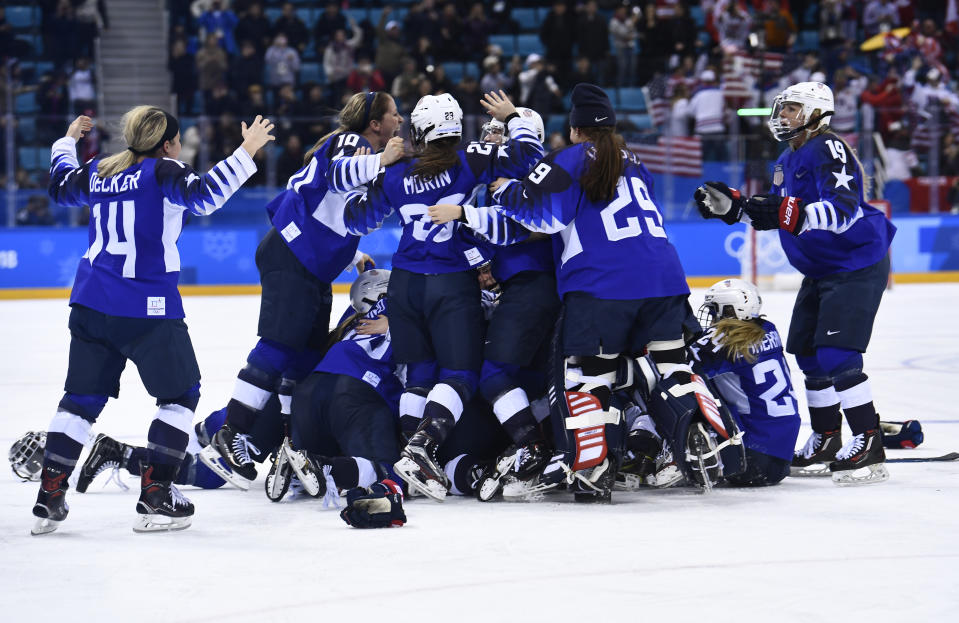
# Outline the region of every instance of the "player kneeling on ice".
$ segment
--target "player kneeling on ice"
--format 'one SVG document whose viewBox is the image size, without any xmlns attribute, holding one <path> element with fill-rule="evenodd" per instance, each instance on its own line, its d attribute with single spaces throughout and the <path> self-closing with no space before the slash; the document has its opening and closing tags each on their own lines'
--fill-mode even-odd
<svg viewBox="0 0 959 623">
<path fill-rule="evenodd" d="M 118 397 L 121 373 L 129 359 L 134 362 L 147 392 L 157 399 L 158 409 L 149 428 L 146 463 L 141 476 L 141 494 L 136 506 L 138 517 L 135 532 L 188 528 L 195 508 L 172 484 L 186 452 L 188 434 L 199 398 L 200 375 L 177 287 L 180 262 L 175 244 L 188 212 L 202 216 L 218 210 L 257 169 L 252 156 L 271 139 L 272 122 L 257 117 L 249 127 L 242 123 L 243 144 L 205 175 L 197 175 L 189 166 L 176 160 L 180 152 L 179 122 L 173 116 L 158 108 L 140 105 L 123 116 L 123 135 L 129 147 L 119 154 L 79 164 L 75 144 L 92 126 L 92 119 L 81 115 L 70 126 L 66 135 L 52 145 L 49 194 L 58 204 L 71 207 L 90 206 L 89 248 L 80 261 L 70 299 L 70 354 L 64 395 L 47 430 L 40 490 L 32 512 L 37 519 L 32 535 L 54 532 L 67 515 L 66 493 L 69 480 L 92 428 L 109 397 Z"/>
<path fill-rule="evenodd" d="M 813 432 L 804 447 L 796 452 L 792 467 L 801 472 L 826 462 L 836 484 L 883 482 L 888 479 L 879 423 L 867 375 L 863 371 L 863 359 L 889 273 L 888 250 L 896 229 L 882 213 L 865 201 L 864 192 L 868 181 L 854 152 L 843 139 L 830 130 L 829 117 L 835 112 L 831 88 L 819 82 L 803 82 L 788 87 L 777 96 L 768 125 L 775 138 L 790 143 L 776 162 L 770 194 L 747 198 L 720 182 L 707 182 L 695 192 L 696 205 L 704 218 L 718 218 L 729 224 L 746 221 L 758 230 L 779 230 L 780 242 L 790 263 L 805 276 L 794 306 L 786 347 L 803 370 Z M 842 445 L 840 432 L 843 413 L 854 436 Z"/>
</svg>

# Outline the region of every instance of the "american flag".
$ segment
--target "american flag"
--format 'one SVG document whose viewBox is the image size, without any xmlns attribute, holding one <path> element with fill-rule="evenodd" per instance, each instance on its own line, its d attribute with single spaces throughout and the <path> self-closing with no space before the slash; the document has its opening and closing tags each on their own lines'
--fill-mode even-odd
<svg viewBox="0 0 959 623">
<path fill-rule="evenodd" d="M 671 109 L 671 105 L 668 99 L 666 78 L 662 76 L 657 76 L 641 89 L 646 102 L 646 107 L 654 126 L 661 127 L 665 126 L 669 120 Z"/>
<path fill-rule="evenodd" d="M 627 146 L 636 154 L 647 168 L 654 173 L 671 173 L 676 175 L 698 177 L 702 177 L 702 146 L 699 137 L 677 137 L 659 136 L 654 143 L 631 143 Z"/>
<path fill-rule="evenodd" d="M 729 99 L 748 99 L 756 94 L 755 85 L 760 78 L 760 60 L 758 55 L 749 56 L 741 52 L 724 57 L 723 63 L 723 92 L 725 97 Z M 783 66 L 784 54 L 765 52 L 762 59 L 763 71 L 767 77 L 781 75 Z"/>
</svg>

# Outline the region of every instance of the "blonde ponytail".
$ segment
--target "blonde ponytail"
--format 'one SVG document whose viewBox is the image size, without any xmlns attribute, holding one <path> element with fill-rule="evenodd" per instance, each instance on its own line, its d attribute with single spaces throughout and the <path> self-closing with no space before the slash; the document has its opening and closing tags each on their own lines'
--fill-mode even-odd
<svg viewBox="0 0 959 623">
<path fill-rule="evenodd" d="M 166 113 L 161 109 L 151 106 L 138 106 L 124 114 L 121 121 L 123 136 L 129 148 L 117 154 L 112 155 L 100 161 L 97 172 L 98 177 L 105 179 L 111 177 L 136 164 L 138 156 L 131 148 L 137 152 L 144 152 L 154 146 L 162 139 L 167 128 Z"/>
<path fill-rule="evenodd" d="M 747 320 L 742 320 L 735 318 L 724 318 L 715 323 L 716 335 L 716 342 L 722 346 L 727 358 L 732 361 L 740 357 L 753 364 L 757 358 L 756 354 L 752 351 L 753 347 L 761 342 L 765 336 L 765 331 L 759 318 Z"/>
</svg>

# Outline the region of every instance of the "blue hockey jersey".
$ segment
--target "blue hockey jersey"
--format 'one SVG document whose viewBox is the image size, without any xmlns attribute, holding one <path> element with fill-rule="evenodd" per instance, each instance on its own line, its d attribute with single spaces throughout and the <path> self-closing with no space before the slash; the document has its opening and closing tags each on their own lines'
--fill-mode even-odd
<svg viewBox="0 0 959 623">
<path fill-rule="evenodd" d="M 89 247 L 79 263 L 70 301 L 113 316 L 183 318 L 184 313 L 177 285 L 181 261 L 176 244 L 187 214 L 207 215 L 222 207 L 227 200 L 257 169 L 248 152 L 241 148 L 217 164 L 205 175 L 199 176 L 187 164 L 168 158 L 147 158 L 104 180 L 97 175 L 99 160 L 92 160 L 80 166 L 77 160 L 75 139 L 64 136 L 52 145 L 49 195 L 58 204 L 71 207 L 90 206 L 88 231 Z"/>
<path fill-rule="evenodd" d="M 789 262 L 804 275 L 817 278 L 833 273 L 857 270 L 877 263 L 887 252 L 895 233 L 895 228 L 885 215 L 864 200 L 862 178 L 856 160 L 834 134 L 828 133 L 812 138 L 797 150 L 788 147 L 775 163 L 771 192 L 783 196 L 799 197 L 805 203 L 806 221 L 798 237 L 780 229 L 780 240 Z"/>
<path fill-rule="evenodd" d="M 477 184 L 487 184 L 499 177 L 524 176 L 543 154 L 543 148 L 537 139 L 531 123 L 520 117 L 510 120 L 510 140 L 508 144 L 499 146 L 490 143 L 472 142 L 458 152 L 459 163 L 433 178 L 425 179 L 411 173 L 417 159 L 408 159 L 384 169 L 367 189 L 348 193 L 346 213 L 346 227 L 349 232 L 361 235 L 377 230 L 392 212 L 399 212 L 402 225 L 402 235 L 392 262 L 393 267 L 421 274 L 434 274 L 464 271 L 485 264 L 492 255 L 488 246 L 459 221 L 434 226 L 426 213 L 429 206 L 442 203 L 461 204 L 470 199 Z"/>
<path fill-rule="evenodd" d="M 379 393 L 394 412 L 398 411 L 399 399 L 403 391 L 403 384 L 397 374 L 397 367 L 393 360 L 390 332 L 383 335 L 360 335 L 355 330 L 355 326 L 351 326 L 344 333 L 341 340 L 332 345 L 320 363 L 316 367 L 314 371 L 347 375 L 367 383 Z M 363 317 L 373 319 L 380 315 L 387 315 L 387 298 L 378 301 Z"/>
<path fill-rule="evenodd" d="M 380 168 L 380 154 L 352 156 L 359 147 L 372 147 L 367 140 L 357 133 L 346 132 L 333 135 L 314 153 L 309 163 L 291 176 L 285 190 L 270 202 L 266 208 L 272 224 L 304 267 L 324 283 L 331 283 L 352 261 L 357 250 L 359 238 L 346 230 L 344 220 L 345 192 L 373 180 Z"/>
<path fill-rule="evenodd" d="M 763 320 L 762 325 L 766 333 L 764 339 L 750 350 L 757 358 L 753 364 L 741 357 L 730 360 L 721 345 L 722 338 L 712 326 L 689 348 L 696 370 L 713 379 L 722 398 L 745 435 L 743 440 L 746 447 L 762 453 L 788 460 L 792 458 L 800 425 L 800 419 L 788 364 L 785 359 L 780 336 L 775 326 L 770 322 Z"/>
<path fill-rule="evenodd" d="M 676 250 L 669 241 L 656 203 L 650 173 L 632 152 L 624 151 L 625 169 L 619 180 L 614 198 L 609 203 L 589 201 L 579 182 L 590 157 L 591 143 L 582 143 L 552 153 L 545 158 L 521 181 L 507 182 L 494 193 L 495 211 L 507 216 L 531 231 L 553 234 L 553 252 L 560 296 L 576 291 L 587 293 L 601 299 L 625 300 L 688 294 L 689 290 Z M 486 217 L 489 223 L 496 217 L 492 210 L 467 208 L 468 222 L 491 239 L 522 237 L 504 223 L 488 224 L 476 223 Z"/>
</svg>

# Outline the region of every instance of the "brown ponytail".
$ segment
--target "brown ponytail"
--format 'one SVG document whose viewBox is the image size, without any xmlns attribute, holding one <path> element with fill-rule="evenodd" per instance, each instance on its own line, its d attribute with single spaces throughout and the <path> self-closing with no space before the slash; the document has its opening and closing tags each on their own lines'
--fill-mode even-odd
<svg viewBox="0 0 959 623">
<path fill-rule="evenodd" d="M 592 157 L 579 181 L 588 199 L 592 202 L 607 202 L 612 200 L 615 195 L 618 182 L 623 173 L 625 166 L 623 155 L 626 145 L 621 135 L 615 133 L 612 126 L 576 128 L 580 133 L 586 136 L 592 145 L 587 151 Z"/>
</svg>

